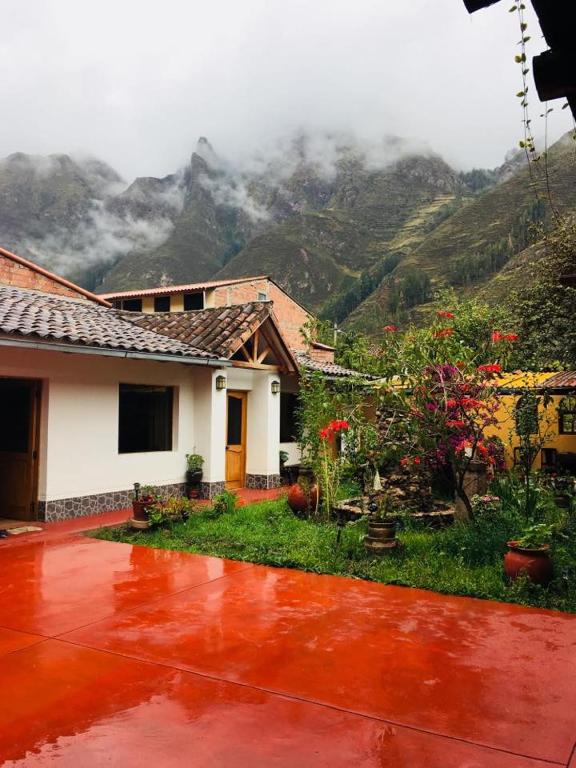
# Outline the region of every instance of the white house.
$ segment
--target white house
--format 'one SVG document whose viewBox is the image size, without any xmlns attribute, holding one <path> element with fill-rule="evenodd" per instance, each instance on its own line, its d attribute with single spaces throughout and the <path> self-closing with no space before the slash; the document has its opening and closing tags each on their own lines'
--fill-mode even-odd
<svg viewBox="0 0 576 768">
<path fill-rule="evenodd" d="M 0 247 L 0 518 L 51 521 L 129 507 L 134 482 L 177 492 L 184 489 L 185 454 L 200 453 L 204 459 L 202 494 L 210 498 L 226 487 L 273 488 L 279 484 L 279 451 L 285 448 L 298 463 L 291 408 L 298 385 L 299 368 L 307 367 L 330 376 L 359 375 L 334 365 L 330 348 L 315 344 L 308 349 L 294 339 L 297 317 L 309 317 L 287 294 L 278 297 L 286 330 L 284 334 L 269 297 L 250 295 L 266 278 L 239 281 L 243 303 L 215 301 L 211 307 L 187 311 L 127 311 Z M 282 292 L 269 281 L 268 290 Z M 227 285 L 228 299 L 235 288 Z"/>
<path fill-rule="evenodd" d="M 55 520 L 128 506 L 134 482 L 177 490 L 183 486 L 186 453 L 199 452 L 204 458 L 203 495 L 212 496 L 224 487 L 273 487 L 279 483 L 280 382 L 297 378 L 297 364 L 277 325 L 270 304 L 259 302 L 172 315 L 147 316 L 115 310 L 108 302 L 0 248 L 0 518 Z M 173 323 L 187 315 L 192 318 L 183 334 Z"/>
</svg>

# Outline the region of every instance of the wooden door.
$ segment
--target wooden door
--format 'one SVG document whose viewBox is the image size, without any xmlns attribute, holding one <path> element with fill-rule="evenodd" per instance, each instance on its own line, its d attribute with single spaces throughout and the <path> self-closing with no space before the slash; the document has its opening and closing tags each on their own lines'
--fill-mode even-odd
<svg viewBox="0 0 576 768">
<path fill-rule="evenodd" d="M 37 496 L 40 381 L 0 378 L 0 517 L 23 520 L 32 520 L 36 518 Z"/>
<path fill-rule="evenodd" d="M 245 479 L 246 451 L 246 417 L 247 395 L 242 392 L 228 391 L 227 396 L 227 433 L 226 456 L 226 488 L 231 489 L 236 489 L 244 487 Z"/>
</svg>

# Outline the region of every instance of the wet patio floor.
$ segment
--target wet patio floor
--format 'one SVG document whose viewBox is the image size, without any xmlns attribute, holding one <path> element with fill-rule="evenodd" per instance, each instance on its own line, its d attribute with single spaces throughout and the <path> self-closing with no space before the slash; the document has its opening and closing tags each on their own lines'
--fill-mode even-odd
<svg viewBox="0 0 576 768">
<path fill-rule="evenodd" d="M 0 764 L 7 766 L 179 766 L 267 768 L 274 766 L 316 767 L 465 768 L 541 768 L 552 765 L 576 767 L 576 616 L 372 583 L 86 538 L 71 526 L 0 542 Z"/>
</svg>

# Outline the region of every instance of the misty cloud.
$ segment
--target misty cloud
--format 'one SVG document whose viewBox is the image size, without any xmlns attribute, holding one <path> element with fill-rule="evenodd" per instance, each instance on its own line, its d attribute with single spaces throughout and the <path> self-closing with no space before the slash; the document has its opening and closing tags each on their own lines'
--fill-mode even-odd
<svg viewBox="0 0 576 768">
<path fill-rule="evenodd" d="M 0 156 L 18 152 L 45 154 L 84 151 L 105 159 L 128 179 L 142 174 L 161 177 L 184 164 L 198 135 L 207 135 L 223 156 L 251 158 L 263 145 L 300 130 L 354 133 L 377 145 L 383 136 L 394 135 L 422 142 L 458 167 L 495 167 L 521 136 L 521 115 L 514 95 L 519 89 L 519 71 L 513 60 L 518 38 L 517 21 L 502 4 L 469 17 L 461 0 L 358 0 L 352 7 L 347 0 L 249 0 L 208 3 L 197 0 L 165 0 L 162 6 L 143 0 L 84 2 L 73 0 L 5 0 L 2 4 L 3 44 L 0 50 L 0 103 L 4 117 L 0 145 Z M 570 117 L 557 106 L 548 123 L 551 142 L 571 127 Z M 530 11 L 531 55 L 542 48 L 543 42 Z M 540 105 L 534 104 L 534 130 L 541 133 Z M 320 157 L 320 163 L 332 168 L 331 158 Z"/>
</svg>

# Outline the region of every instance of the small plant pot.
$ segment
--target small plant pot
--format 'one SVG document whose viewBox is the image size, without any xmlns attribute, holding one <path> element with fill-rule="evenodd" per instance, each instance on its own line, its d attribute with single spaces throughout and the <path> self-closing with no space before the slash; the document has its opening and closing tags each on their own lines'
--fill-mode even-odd
<svg viewBox="0 0 576 768">
<path fill-rule="evenodd" d="M 504 557 L 504 569 L 507 579 L 512 582 L 523 576 L 527 576 L 532 583 L 546 586 L 551 581 L 553 574 L 553 565 L 550 556 L 550 549 L 549 545 L 533 548 L 521 547 L 514 541 L 507 542 L 509 550 Z"/>
<path fill-rule="evenodd" d="M 147 522 L 148 518 L 147 512 L 147 508 L 153 503 L 152 499 L 143 498 L 145 499 L 134 500 L 132 501 L 133 515 L 133 519 L 137 521 L 143 522 Z"/>
<path fill-rule="evenodd" d="M 395 520 L 374 520 L 369 522 L 368 528 L 368 532 L 364 539 L 364 546 L 367 552 L 371 554 L 384 554 L 396 548 L 398 544 L 396 537 L 397 524 Z"/>
<path fill-rule="evenodd" d="M 202 481 L 203 473 L 203 469 L 197 470 L 190 470 L 186 471 L 185 475 L 186 483 L 190 485 L 198 484 Z"/>
</svg>

